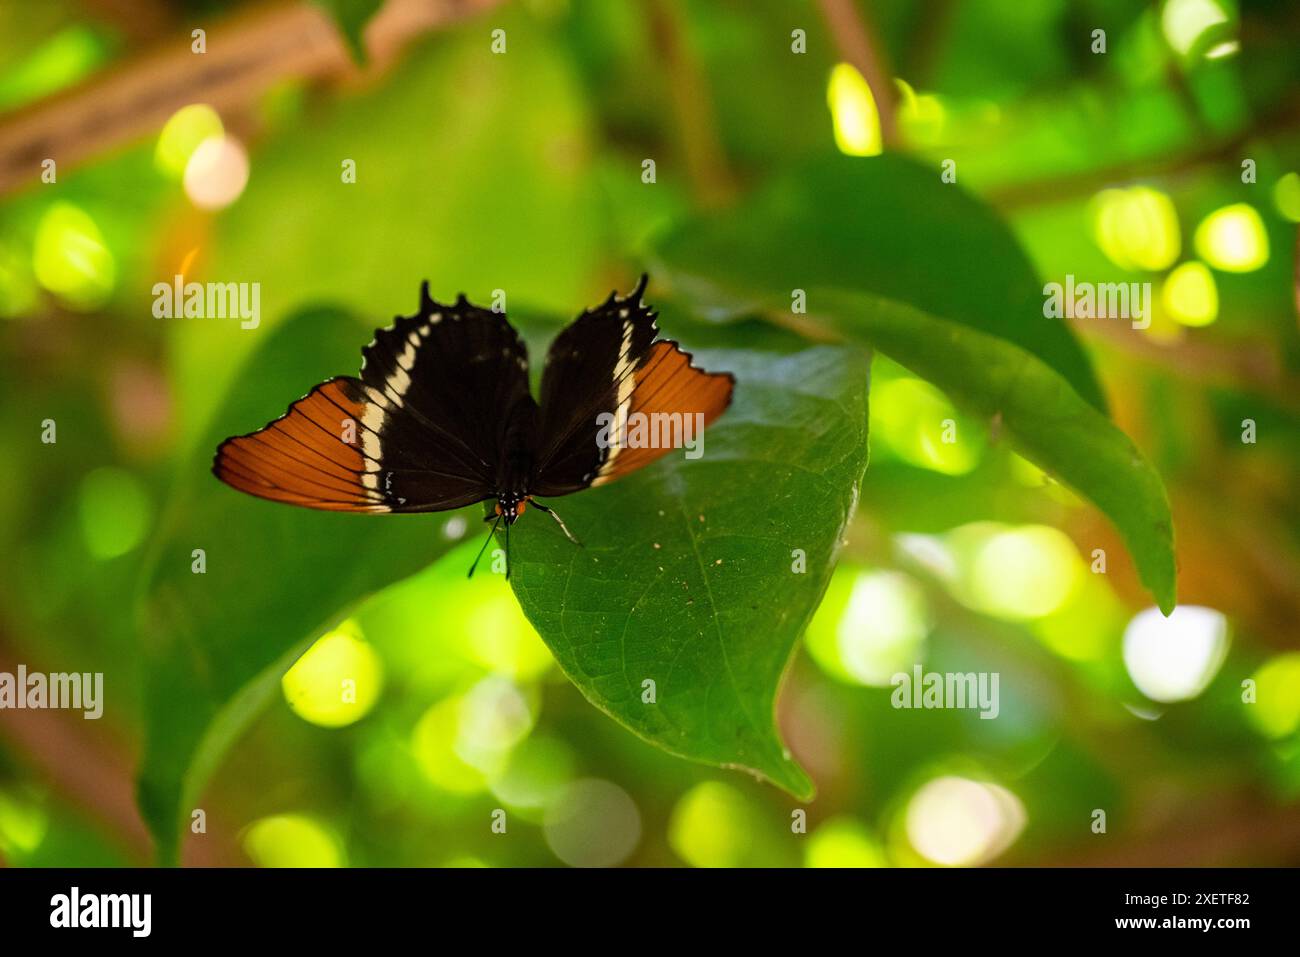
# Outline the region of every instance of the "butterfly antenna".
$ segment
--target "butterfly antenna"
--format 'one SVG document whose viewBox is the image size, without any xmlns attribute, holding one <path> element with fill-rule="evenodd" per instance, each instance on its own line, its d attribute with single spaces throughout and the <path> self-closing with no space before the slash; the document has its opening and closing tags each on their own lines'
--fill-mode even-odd
<svg viewBox="0 0 1300 957">
<path fill-rule="evenodd" d="M 582 548 L 582 543 L 574 537 L 565 524 L 561 517 L 552 509 L 532 499 L 531 503 L 534 507 L 551 516 L 559 525 L 561 529 L 570 542 Z"/>
<path fill-rule="evenodd" d="M 505 533 L 506 535 L 506 572 L 505 577 L 508 582 L 510 575 L 510 535 L 509 531 L 510 527 L 510 522 L 507 522 Z"/>
<path fill-rule="evenodd" d="M 478 563 L 488 544 L 492 539 L 499 523 L 502 517 L 498 515 L 483 544 L 468 572 L 467 578 L 472 578 Z M 507 535 L 508 533 L 508 525 L 507 527 Z"/>
</svg>

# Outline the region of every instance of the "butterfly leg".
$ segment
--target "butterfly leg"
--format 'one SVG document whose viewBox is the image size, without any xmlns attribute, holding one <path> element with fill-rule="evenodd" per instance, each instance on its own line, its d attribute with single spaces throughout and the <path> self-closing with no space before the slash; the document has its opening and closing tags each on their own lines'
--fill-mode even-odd
<svg viewBox="0 0 1300 957">
<path fill-rule="evenodd" d="M 559 515 L 552 509 L 534 500 L 530 500 L 532 505 L 536 508 L 549 515 L 556 521 L 567 538 L 574 544 L 582 548 L 582 543 L 575 538 Z"/>
<path fill-rule="evenodd" d="M 501 516 L 497 515 L 495 521 L 468 572 L 467 578 L 472 578 L 478 563 L 487 547 L 488 543 L 492 540 L 498 524 L 499 524 Z"/>
</svg>

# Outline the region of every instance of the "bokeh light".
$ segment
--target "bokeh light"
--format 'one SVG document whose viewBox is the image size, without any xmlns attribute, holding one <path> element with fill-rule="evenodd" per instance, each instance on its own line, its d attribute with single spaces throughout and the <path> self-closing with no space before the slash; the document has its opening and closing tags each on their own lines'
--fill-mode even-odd
<svg viewBox="0 0 1300 957">
<path fill-rule="evenodd" d="M 1273 197 L 1276 208 L 1283 217 L 1292 222 L 1300 223 L 1300 173 L 1292 171 L 1285 174 L 1276 181 L 1273 190 Z"/>
<path fill-rule="evenodd" d="M 430 783 L 439 789 L 454 794 L 472 794 L 486 789 L 486 777 L 482 771 L 469 764 L 457 752 L 460 730 L 461 701 L 457 696 L 439 702 L 428 709 L 417 722 L 412 735 L 412 752 L 419 766 Z"/>
<path fill-rule="evenodd" d="M 805 851 L 805 866 L 811 868 L 842 868 L 885 867 L 888 863 L 881 843 L 865 825 L 850 816 L 831 818 L 816 828 L 808 838 Z"/>
<path fill-rule="evenodd" d="M 48 814 L 38 802 L 18 793 L 0 790 L 0 852 L 8 861 L 13 861 L 36 850 L 44 840 L 49 824 Z"/>
<path fill-rule="evenodd" d="M 1168 195 L 1151 187 L 1136 186 L 1125 189 L 1107 189 L 1098 194 L 1091 203 L 1094 238 L 1105 255 L 1116 265 L 1127 270 L 1159 271 L 1168 268 L 1177 260 L 1181 250 L 1180 227 L 1176 208 Z"/>
<path fill-rule="evenodd" d="M 148 496 L 141 483 L 130 473 L 114 467 L 101 467 L 87 474 L 80 485 L 79 508 L 83 537 L 88 550 L 95 558 L 107 560 L 126 554 L 139 545 L 150 525 L 151 507 Z"/>
<path fill-rule="evenodd" d="M 991 860 L 1013 843 L 1024 827 L 1026 814 L 1023 805 L 1013 793 L 998 785 L 956 776 L 943 776 L 927 782 L 911 797 L 905 812 L 906 835 L 913 848 L 927 860 L 943 866 L 975 866 Z"/>
<path fill-rule="evenodd" d="M 371 645 L 363 639 L 356 622 L 346 622 L 337 629 L 319 638 L 281 678 L 282 693 L 290 708 L 307 722 L 326 727 L 342 727 L 358 721 L 372 709 L 380 695 L 383 682 L 383 668 L 381 660 Z"/>
<path fill-rule="evenodd" d="M 427 710 L 416 725 L 413 736 L 413 751 L 420 766 L 431 783 L 443 790 L 462 794 L 475 793 L 486 788 L 489 777 L 500 775 L 507 769 L 512 750 L 528 736 L 536 719 L 535 704 L 522 690 L 504 678 L 489 675 L 464 693 L 444 699 Z"/>
<path fill-rule="evenodd" d="M 1199 256 L 1216 269 L 1229 272 L 1248 272 L 1262 267 L 1269 259 L 1269 245 L 1267 233 L 1258 212 L 1250 204 L 1240 203 L 1221 208 L 1211 213 L 1198 225 L 1194 237 L 1194 244 Z"/>
<path fill-rule="evenodd" d="M 869 86 L 857 69 L 846 63 L 839 63 L 832 69 L 827 90 L 827 100 L 832 116 L 835 142 L 842 153 L 855 156 L 877 156 L 884 150 L 878 110 Z"/>
<path fill-rule="evenodd" d="M 742 864 L 750 850 L 754 828 L 753 811 L 745 797 L 732 786 L 718 782 L 704 782 L 694 787 L 679 800 L 673 811 L 668 830 L 669 845 L 682 860 L 694 867 L 734 867 Z"/>
<path fill-rule="evenodd" d="M 162 128 L 155 149 L 155 163 L 164 174 L 175 180 L 182 180 L 192 156 L 202 143 L 210 139 L 220 139 L 224 134 L 224 126 L 217 111 L 207 104 L 193 104 L 183 107 L 171 116 Z"/>
<path fill-rule="evenodd" d="M 59 201 L 52 204 L 42 217 L 36 231 L 32 260 L 33 272 L 38 282 L 70 307 L 83 310 L 93 310 L 105 304 L 113 293 L 117 279 L 116 261 L 96 223 L 85 211 L 68 202 Z"/>
<path fill-rule="evenodd" d="M 1230 17 L 1222 5 L 1214 0 L 1166 0 L 1161 15 L 1161 29 L 1171 48 L 1181 56 L 1187 57 L 1204 48 L 1211 42 L 1222 36 L 1222 29 L 1230 23 Z"/>
<path fill-rule="evenodd" d="M 1288 652 L 1269 659 L 1252 676 L 1255 683 L 1255 701 L 1245 707 L 1249 720 L 1265 735 L 1272 738 L 1281 738 L 1293 734 L 1300 726 L 1300 652 Z"/>
<path fill-rule="evenodd" d="M 807 629 L 806 642 L 810 654 L 825 671 L 842 680 L 875 687 L 888 687 L 893 674 L 909 669 L 922 657 L 925 640 L 930 627 L 930 613 L 923 590 L 917 582 L 903 573 L 892 571 L 868 571 L 842 564 L 835 572 L 825 598 Z"/>
<path fill-rule="evenodd" d="M 560 797 L 574 776 L 576 757 L 570 747 L 560 739 L 547 737 L 530 737 L 513 750 L 503 770 L 492 778 L 490 784 L 492 792 L 506 804 L 530 817 L 529 812 L 544 809 Z"/>
<path fill-rule="evenodd" d="M 239 198 L 248 182 L 249 164 L 247 153 L 242 144 L 232 135 L 206 138 L 195 148 L 184 169 L 183 183 L 186 194 L 196 207 L 208 210 L 218 210 L 228 206 Z"/>
<path fill-rule="evenodd" d="M 953 539 L 958 545 L 958 556 L 965 569 L 962 599 L 984 613 L 1010 620 L 1030 620 L 1049 615 L 1063 606 L 1080 583 L 1084 570 L 1074 544 L 1065 534 L 1054 528 L 1035 525 L 999 528 L 989 522 L 956 530 Z"/>
<path fill-rule="evenodd" d="M 242 844 L 245 852 L 255 865 L 262 867 L 331 868 L 344 866 L 346 862 L 342 846 L 336 836 L 322 824 L 307 816 L 295 814 L 283 814 L 258 819 L 244 831 Z"/>
<path fill-rule="evenodd" d="M 636 804 L 624 789 L 609 781 L 597 779 L 581 779 L 572 783 L 560 798 L 547 809 L 543 826 L 546 843 L 560 860 L 573 867 L 607 867 L 622 863 L 634 852 L 641 839 L 641 819 Z"/>
<path fill-rule="evenodd" d="M 1165 310 L 1174 320 L 1185 326 L 1196 327 L 1209 325 L 1217 319 L 1219 305 L 1217 287 L 1212 272 L 1203 262 L 1192 260 L 1181 264 L 1171 271 L 1164 281 L 1161 292 L 1161 300 Z"/>
<path fill-rule="evenodd" d="M 977 435 L 975 427 L 960 415 L 944 393 L 926 381 L 906 375 L 893 375 L 882 365 L 877 376 L 877 366 L 873 364 L 873 389 L 870 418 L 873 451 L 878 450 L 913 465 L 948 475 L 962 475 L 971 472 L 978 464 L 983 449 L 982 434 Z"/>
<path fill-rule="evenodd" d="M 535 702 L 530 702 L 521 689 L 508 680 L 498 676 L 488 676 L 477 683 L 465 694 L 461 702 L 457 751 L 469 764 L 486 772 L 497 772 L 503 767 L 511 750 L 529 735 L 535 720 Z"/>
<path fill-rule="evenodd" d="M 1123 641 L 1123 660 L 1133 682 L 1145 696 L 1157 702 L 1168 703 L 1192 699 L 1204 691 L 1219 669 L 1226 654 L 1229 640 L 1227 620 L 1219 611 L 1201 606 L 1179 605 L 1168 618 L 1155 608 L 1146 609 L 1134 616 L 1125 630 Z"/>
</svg>

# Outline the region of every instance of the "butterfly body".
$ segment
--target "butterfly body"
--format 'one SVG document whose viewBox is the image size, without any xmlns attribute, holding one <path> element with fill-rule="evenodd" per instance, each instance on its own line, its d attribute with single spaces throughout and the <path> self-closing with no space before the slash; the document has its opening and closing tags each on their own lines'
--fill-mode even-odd
<svg viewBox="0 0 1300 957">
<path fill-rule="evenodd" d="M 730 404 L 735 379 L 728 373 L 709 373 L 694 367 L 675 342 L 657 338 L 656 314 L 643 301 L 645 275 L 634 291 L 623 299 L 612 293 L 602 305 L 585 311 L 556 337 L 547 354 L 539 403 L 529 391 L 527 348 L 503 314 L 471 305 L 462 294 L 452 305 L 433 301 L 424 283 L 417 314 L 398 318 L 363 349 L 361 377 L 337 377 L 319 385 L 263 429 L 222 442 L 214 459 L 213 474 L 235 489 L 269 500 L 324 510 L 381 513 L 413 513 L 448 510 L 495 498 L 496 519 L 512 526 L 531 504 L 552 516 L 572 539 L 559 517 L 536 499 L 563 496 L 612 481 L 654 461 L 675 446 L 646 447 L 628 439 L 627 422 L 637 416 L 693 417 L 703 428 Z M 601 420 L 617 427 L 601 431 Z"/>
</svg>

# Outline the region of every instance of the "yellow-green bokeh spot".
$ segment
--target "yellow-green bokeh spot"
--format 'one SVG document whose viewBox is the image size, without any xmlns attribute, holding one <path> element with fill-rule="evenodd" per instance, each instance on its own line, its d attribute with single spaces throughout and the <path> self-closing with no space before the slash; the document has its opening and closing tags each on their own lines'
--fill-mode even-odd
<svg viewBox="0 0 1300 957">
<path fill-rule="evenodd" d="M 1253 675 L 1255 686 L 1255 701 L 1246 706 L 1246 713 L 1252 724 L 1262 733 L 1271 738 L 1283 738 L 1295 732 L 1300 726 L 1300 652 L 1288 652 L 1270 659 Z"/>
<path fill-rule="evenodd" d="M 949 475 L 966 475 L 978 465 L 983 448 L 983 434 L 965 417 L 960 415 L 942 391 L 922 379 L 904 375 L 892 378 L 877 376 L 874 382 L 870 415 L 873 450 L 895 457 L 911 465 Z"/>
<path fill-rule="evenodd" d="M 1194 244 L 1199 257 L 1215 268 L 1227 272 L 1249 272 L 1260 268 L 1267 262 L 1270 254 L 1268 237 L 1261 217 L 1252 205 L 1240 203 L 1221 208 L 1209 214 L 1197 227 L 1194 238 Z"/>
<path fill-rule="evenodd" d="M 678 801 L 670 820 L 668 835 L 669 844 L 677 855 L 693 867 L 733 867 L 741 865 L 749 854 L 753 837 L 755 810 L 738 790 L 720 782 L 705 782 L 694 787 Z"/>
<path fill-rule="evenodd" d="M 1292 171 L 1285 174 L 1276 181 L 1273 190 L 1273 197 L 1275 205 L 1280 214 L 1288 220 L 1295 223 L 1300 223 L 1300 173 Z"/>
<path fill-rule="evenodd" d="M 381 660 L 371 645 L 363 640 L 355 623 L 348 622 L 318 639 L 282 677 L 281 684 L 283 695 L 290 708 L 306 721 L 324 727 L 342 727 L 356 722 L 371 710 L 379 698 L 383 683 L 383 668 Z"/>
<path fill-rule="evenodd" d="M 1219 304 L 1217 286 L 1211 271 L 1204 263 L 1194 260 L 1181 264 L 1169 273 L 1162 286 L 1161 299 L 1164 309 L 1174 320 L 1185 326 L 1198 327 L 1212 324 L 1217 319 Z"/>
<path fill-rule="evenodd" d="M 878 109 L 868 84 L 856 68 L 846 63 L 839 63 L 832 69 L 827 88 L 827 100 L 832 116 L 835 142 L 842 153 L 854 156 L 877 156 L 884 150 Z"/>
<path fill-rule="evenodd" d="M 207 104 L 192 104 L 181 108 L 169 118 L 159 135 L 155 150 L 155 162 L 158 169 L 169 178 L 178 181 L 183 178 L 187 164 L 197 147 L 207 139 L 224 135 L 224 126 L 217 111 Z"/>
<path fill-rule="evenodd" d="M 920 658 L 930 626 L 930 613 L 923 591 L 915 581 L 902 573 L 893 571 L 874 571 L 842 564 L 834 573 L 826 595 L 810 623 L 805 636 L 806 646 L 814 660 L 830 675 L 845 682 L 887 688 L 894 674 L 907 670 Z"/>
<path fill-rule="evenodd" d="M 1181 250 L 1180 227 L 1176 209 L 1170 197 L 1161 191 L 1145 186 L 1104 190 L 1093 199 L 1091 206 L 1094 237 L 1099 247 L 1114 264 L 1126 270 L 1156 271 L 1166 269 L 1176 261 Z"/>
<path fill-rule="evenodd" d="M 337 837 L 326 827 L 310 817 L 294 814 L 282 814 L 259 819 L 244 832 L 242 844 L 246 854 L 259 867 L 330 868 L 345 866 L 346 862 L 343 850 Z"/>
<path fill-rule="evenodd" d="M 881 843 L 871 831 L 857 819 L 847 816 L 842 816 L 828 820 L 816 828 L 807 840 L 805 851 L 805 866 L 811 868 L 852 868 L 888 866 L 888 861 Z"/>
<path fill-rule="evenodd" d="M 56 295 L 61 301 L 72 308 L 89 311 L 102 306 L 110 297 L 116 285 L 117 269 L 115 260 L 94 220 L 83 210 L 70 203 L 61 201 L 53 203 L 42 217 L 36 231 L 32 263 L 33 272 L 40 285 Z"/>
</svg>

